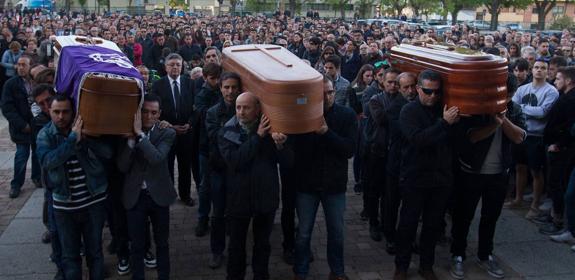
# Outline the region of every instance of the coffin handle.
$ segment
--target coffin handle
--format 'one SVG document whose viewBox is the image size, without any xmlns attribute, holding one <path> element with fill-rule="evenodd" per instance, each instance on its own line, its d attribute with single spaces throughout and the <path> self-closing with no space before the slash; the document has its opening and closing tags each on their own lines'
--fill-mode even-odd
<svg viewBox="0 0 575 280">
<path fill-rule="evenodd" d="M 293 65 L 288 63 L 286 63 L 282 61 L 269 52 L 267 49 L 257 45 L 255 45 L 255 47 L 274 60 L 278 62 L 286 67 L 293 67 Z"/>
</svg>

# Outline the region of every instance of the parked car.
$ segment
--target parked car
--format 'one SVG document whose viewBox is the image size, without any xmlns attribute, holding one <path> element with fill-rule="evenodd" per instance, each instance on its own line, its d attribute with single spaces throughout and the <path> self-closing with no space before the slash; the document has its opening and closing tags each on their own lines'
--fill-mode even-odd
<svg viewBox="0 0 575 280">
<path fill-rule="evenodd" d="M 490 28 L 490 23 L 488 23 L 484 21 L 470 21 L 466 23 L 471 27 L 474 27 L 480 30 L 489 30 Z"/>
</svg>

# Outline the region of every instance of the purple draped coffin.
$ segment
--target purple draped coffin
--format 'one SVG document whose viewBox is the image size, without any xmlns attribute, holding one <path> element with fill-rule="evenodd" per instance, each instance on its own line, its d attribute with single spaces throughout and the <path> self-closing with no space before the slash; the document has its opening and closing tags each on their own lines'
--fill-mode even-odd
<svg viewBox="0 0 575 280">
<path fill-rule="evenodd" d="M 90 135 L 110 134 L 115 135 L 127 135 L 132 133 L 134 115 L 140 108 L 144 91 L 142 78 L 137 70 L 123 53 L 100 46 L 88 45 L 65 46 L 59 52 L 59 57 L 56 78 L 56 91 L 74 98 L 77 111 L 84 121 L 83 132 Z"/>
</svg>

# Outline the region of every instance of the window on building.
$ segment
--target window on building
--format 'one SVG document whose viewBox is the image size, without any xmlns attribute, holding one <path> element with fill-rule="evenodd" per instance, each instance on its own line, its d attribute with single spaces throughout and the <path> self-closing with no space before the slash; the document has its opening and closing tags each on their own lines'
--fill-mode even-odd
<svg viewBox="0 0 575 280">
<path fill-rule="evenodd" d="M 565 11 L 565 7 L 563 6 L 555 6 L 554 8 L 553 6 L 551 13 L 552 11 L 553 16 L 560 16 L 564 15 Z"/>
</svg>

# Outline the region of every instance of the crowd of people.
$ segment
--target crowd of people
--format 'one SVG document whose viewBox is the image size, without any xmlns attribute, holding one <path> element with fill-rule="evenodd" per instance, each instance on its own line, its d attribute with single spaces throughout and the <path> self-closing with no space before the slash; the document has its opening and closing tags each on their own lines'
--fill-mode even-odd
<svg viewBox="0 0 575 280">
<path fill-rule="evenodd" d="M 178 199 L 187 206 L 199 205 L 195 236 L 209 236 L 212 256 L 208 265 L 213 269 L 223 266 L 227 243 L 227 279 L 244 279 L 246 272 L 246 243 L 249 225 L 253 227 L 254 243 L 251 264 L 254 279 L 269 279 L 270 235 L 280 203 L 284 262 L 293 265 L 294 279 L 306 279 L 314 258 L 310 247 L 317 211 L 321 202 L 327 230 L 327 257 L 331 280 L 346 280 L 344 242 L 348 160 L 353 159 L 354 192 L 363 195 L 364 210 L 359 218 L 369 222 L 369 237 L 378 243 L 384 239 L 386 252 L 395 256 L 394 280 L 406 279 L 413 252 L 419 254 L 419 274 L 425 279 L 438 279 L 433 270 L 437 241 L 451 240 L 451 277 L 463 280 L 466 271 L 467 237 L 481 199 L 477 264 L 496 279 L 506 276 L 493 252 L 496 224 L 503 208 L 528 208 L 526 218 L 541 226 L 539 231 L 557 242 L 575 243 L 575 171 L 573 165 L 575 126 L 575 71 L 573 53 L 575 37 L 569 30 L 550 35 L 509 30 L 482 34 L 462 23 L 443 33 L 406 24 L 377 26 L 336 19 L 249 16 L 179 17 L 78 14 L 61 14 L 53 18 L 37 13 L 2 13 L 0 38 L 2 98 L 2 111 L 9 124 L 10 139 L 17 145 L 9 197 L 18 198 L 25 180 L 26 165 L 31 153 L 33 184 L 45 188 L 44 218 L 47 230 L 41 240 L 52 245 L 51 259 L 59 269 L 55 279 L 82 279 L 82 254 L 86 257 L 90 279 L 103 279 L 102 231 L 107 223 L 113 239 L 107 250 L 117 256 L 117 273 L 144 280 L 144 267 L 156 268 L 159 279 L 170 279 L 170 206 Z M 83 121 L 67 92 L 55 92 L 54 37 L 63 35 L 97 36 L 114 42 L 142 75 L 147 89 L 141 110 L 134 115 L 133 136 L 127 138 L 111 136 L 92 137 L 82 134 Z M 221 68 L 222 50 L 228 46 L 257 43 L 281 45 L 323 74 L 324 122 L 315 132 L 293 136 L 272 131 L 255 94 L 243 91 L 240 75 Z M 492 115 L 463 116 L 457 107 L 444 107 L 441 74 L 429 69 L 419 73 L 401 72 L 393 68 L 388 57 L 393 46 L 422 42 L 441 43 L 504 57 L 509 63 L 507 111 Z M 197 202 L 192 196 L 192 184 L 197 188 Z"/>
</svg>

